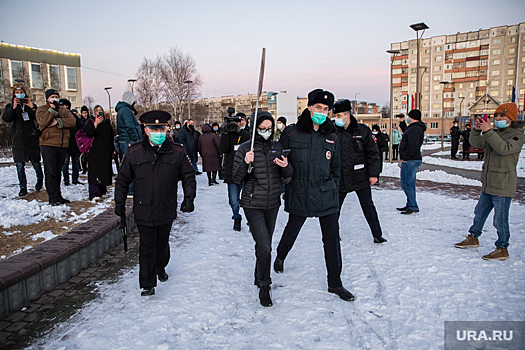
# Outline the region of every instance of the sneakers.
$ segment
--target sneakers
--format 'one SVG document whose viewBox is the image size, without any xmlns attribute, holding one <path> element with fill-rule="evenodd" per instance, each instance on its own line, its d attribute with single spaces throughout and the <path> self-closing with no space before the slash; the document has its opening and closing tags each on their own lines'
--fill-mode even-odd
<svg viewBox="0 0 525 350">
<path fill-rule="evenodd" d="M 284 260 L 281 259 L 277 257 L 276 258 L 274 262 L 274 271 L 277 273 L 282 273 L 284 270 Z"/>
<path fill-rule="evenodd" d="M 509 258 L 508 250 L 503 248 L 496 248 L 495 250 L 488 254 L 481 257 L 485 260 L 505 260 Z"/>
<path fill-rule="evenodd" d="M 153 287 L 149 288 L 143 288 L 142 293 L 141 291 L 141 296 L 151 296 L 155 294 L 155 288 Z"/>
<path fill-rule="evenodd" d="M 468 235 L 465 240 L 464 240 L 461 242 L 455 244 L 454 246 L 461 249 L 470 248 L 479 247 L 479 243 L 478 238 L 476 238 L 470 235 Z"/>
<path fill-rule="evenodd" d="M 412 209 L 408 209 L 406 210 L 401 212 L 401 214 L 405 215 L 409 215 L 414 213 L 418 213 L 419 211 L 420 210 Z"/>
<path fill-rule="evenodd" d="M 260 304 L 265 307 L 271 307 L 273 304 L 270 295 L 270 286 L 261 286 L 259 289 L 259 294 Z"/>
<path fill-rule="evenodd" d="M 27 195 L 28 193 L 27 188 L 21 188 L 18 195 L 19 197 L 23 197 Z"/>
<path fill-rule="evenodd" d="M 336 294 L 343 300 L 347 301 L 351 301 L 355 300 L 355 296 L 350 292 L 343 287 L 336 287 L 332 288 L 328 288 L 328 292 L 335 294 Z"/>
</svg>

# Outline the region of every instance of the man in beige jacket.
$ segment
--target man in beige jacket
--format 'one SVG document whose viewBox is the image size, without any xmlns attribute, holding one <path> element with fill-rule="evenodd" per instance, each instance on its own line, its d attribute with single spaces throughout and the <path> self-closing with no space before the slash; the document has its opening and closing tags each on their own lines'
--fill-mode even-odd
<svg viewBox="0 0 525 350">
<path fill-rule="evenodd" d="M 472 146 L 485 149 L 485 158 L 481 175 L 482 191 L 474 212 L 475 216 L 467 238 L 454 246 L 459 248 L 479 247 L 478 237 L 482 234 L 484 224 L 490 212 L 494 209 L 494 218 L 493 223 L 498 235 L 498 239 L 495 243 L 496 249 L 482 258 L 486 260 L 505 260 L 509 258 L 508 250 L 510 234 L 509 223 L 509 212 L 511 200 L 516 194 L 517 180 L 516 168 L 520 152 L 524 143 L 523 122 L 517 122 L 518 109 L 515 103 L 506 103 L 499 106 L 494 113 L 494 123 L 495 129 L 491 129 L 490 122 L 478 117 L 468 140 Z"/>
<path fill-rule="evenodd" d="M 76 121 L 74 117 L 67 108 L 59 106 L 59 92 L 53 89 L 50 89 L 45 92 L 46 100 L 46 104 L 37 108 L 36 117 L 41 132 L 40 141 L 41 154 L 43 158 L 45 179 L 45 185 L 50 205 L 55 206 L 68 203 L 70 202 L 62 197 L 60 188 L 61 176 L 61 170 L 65 160 L 66 150 L 69 145 L 70 134 L 68 129 L 75 126 Z"/>
</svg>

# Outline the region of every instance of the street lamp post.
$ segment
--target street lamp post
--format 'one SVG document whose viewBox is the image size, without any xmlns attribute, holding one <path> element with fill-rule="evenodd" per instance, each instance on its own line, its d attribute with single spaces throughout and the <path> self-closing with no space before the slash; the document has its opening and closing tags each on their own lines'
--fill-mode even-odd
<svg viewBox="0 0 525 350">
<path fill-rule="evenodd" d="M 357 101 L 357 95 L 361 93 L 359 92 L 358 91 L 355 95 L 354 100 L 354 105 L 355 113 L 356 115 L 355 116 L 357 121 L 358 114 Z"/>
<path fill-rule="evenodd" d="M 445 150 L 444 149 L 444 93 L 445 85 L 450 83 L 447 81 L 442 81 L 439 83 L 443 85 L 442 94 L 442 107 L 441 126 L 441 151 Z"/>
<path fill-rule="evenodd" d="M 138 79 L 130 78 L 132 79 L 128 79 L 128 82 L 130 86 L 132 94 L 134 91 L 134 84 L 137 80 Z"/>
<path fill-rule="evenodd" d="M 400 54 L 400 50 L 387 50 L 387 53 L 393 55 L 391 59 L 390 68 L 391 68 L 390 81 L 390 133 L 389 154 L 389 163 L 392 163 L 393 155 L 392 157 L 392 152 L 393 122 L 393 63 L 397 55 Z"/>
<path fill-rule="evenodd" d="M 111 87 L 106 87 L 105 86 L 104 91 L 105 89 L 108 95 L 109 109 L 110 121 L 112 118 L 111 102 L 109 90 L 113 88 Z"/>
<path fill-rule="evenodd" d="M 187 80 L 183 82 L 186 84 L 188 84 L 187 91 L 187 97 L 188 115 L 188 119 L 190 119 L 190 88 L 190 84 L 194 82 L 191 80 Z"/>
<path fill-rule="evenodd" d="M 416 81 L 416 109 L 420 109 L 420 85 L 419 79 L 420 57 L 420 48 L 419 50 L 420 44 L 420 39 L 423 35 L 425 30 L 429 28 L 425 23 L 422 22 L 410 25 L 411 28 L 415 31 L 416 31 L 417 47 L 417 52 Z M 419 30 L 423 30 L 423 31 L 420 38 L 419 34 Z"/>
</svg>

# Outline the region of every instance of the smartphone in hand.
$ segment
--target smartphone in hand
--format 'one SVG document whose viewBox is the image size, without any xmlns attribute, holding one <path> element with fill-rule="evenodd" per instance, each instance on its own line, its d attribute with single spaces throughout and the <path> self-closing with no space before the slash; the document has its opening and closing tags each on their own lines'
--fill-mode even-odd
<svg viewBox="0 0 525 350">
<path fill-rule="evenodd" d="M 483 114 L 481 117 L 481 119 L 482 119 L 486 122 L 490 121 L 488 119 L 488 115 L 487 114 Z"/>
</svg>

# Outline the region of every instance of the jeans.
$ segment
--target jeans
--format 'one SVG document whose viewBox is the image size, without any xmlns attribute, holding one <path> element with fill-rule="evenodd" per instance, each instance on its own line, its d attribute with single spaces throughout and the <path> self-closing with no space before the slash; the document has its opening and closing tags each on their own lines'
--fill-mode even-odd
<svg viewBox="0 0 525 350">
<path fill-rule="evenodd" d="M 228 183 L 228 193 L 229 203 L 232 209 L 233 215 L 232 219 L 242 218 L 241 217 L 240 213 L 239 215 L 240 206 L 239 201 L 240 203 L 240 195 L 242 187 L 241 185 L 232 183 Z"/>
<path fill-rule="evenodd" d="M 119 146 L 121 153 L 121 157 L 124 158 L 124 157 L 127 153 L 129 146 L 130 143 L 126 142 L 119 142 Z M 132 195 L 134 191 L 134 182 L 130 183 L 128 191 L 128 194 Z"/>
<path fill-rule="evenodd" d="M 416 174 L 419 167 L 422 163 L 422 160 L 409 160 L 401 163 L 401 174 L 400 178 L 401 186 L 407 198 L 406 207 L 413 210 L 419 210 L 419 208 L 416 199 Z"/>
<path fill-rule="evenodd" d="M 374 238 L 378 238 L 382 237 L 382 231 L 375 206 L 372 199 L 372 195 L 371 186 L 367 186 L 363 188 L 355 191 L 358 197 L 362 211 L 371 230 L 372 234 Z M 347 193 L 345 192 L 339 192 L 339 215 Z"/>
<path fill-rule="evenodd" d="M 197 163 L 198 159 L 197 161 L 197 156 L 189 156 L 189 158 L 195 170 L 195 171 L 199 171 L 198 168 Z"/>
<path fill-rule="evenodd" d="M 20 188 L 23 189 L 21 188 L 27 189 L 27 180 L 25 172 L 25 163 L 16 163 L 17 174 L 19 182 Z M 40 162 L 31 162 L 33 167 L 35 170 L 37 180 L 43 180 L 44 177 L 42 169 Z"/>
<path fill-rule="evenodd" d="M 492 195 L 482 192 L 480 196 L 474 212 L 475 216 L 472 225 L 469 230 L 470 235 L 477 238 L 481 235 L 486 219 L 494 207 L 494 213 L 493 224 L 497 231 L 498 239 L 495 243 L 495 247 L 507 249 L 509 245 L 510 232 L 509 223 L 509 210 L 512 197 L 508 197 Z"/>
<path fill-rule="evenodd" d="M 273 209 L 267 210 L 244 208 L 244 212 L 248 221 L 253 238 L 255 242 L 256 265 L 255 272 L 255 277 L 259 286 L 269 286 L 271 283 L 271 278 L 270 274 L 271 264 L 272 237 L 274 232 L 277 215 L 279 211 L 279 207 Z"/>
<path fill-rule="evenodd" d="M 48 196 L 50 204 L 57 202 L 62 198 L 60 186 L 61 172 L 65 159 L 66 152 L 65 148 L 41 145 L 41 153 L 43 158 L 45 177 L 45 186 Z"/>
<path fill-rule="evenodd" d="M 69 184 L 69 161 L 71 157 L 72 165 L 72 181 L 73 183 L 77 183 L 79 178 L 80 162 L 80 153 L 75 153 L 71 154 L 68 149 L 67 151 L 66 149 L 66 156 L 65 161 L 62 168 L 62 172 L 64 181 L 65 184 Z"/>
</svg>

